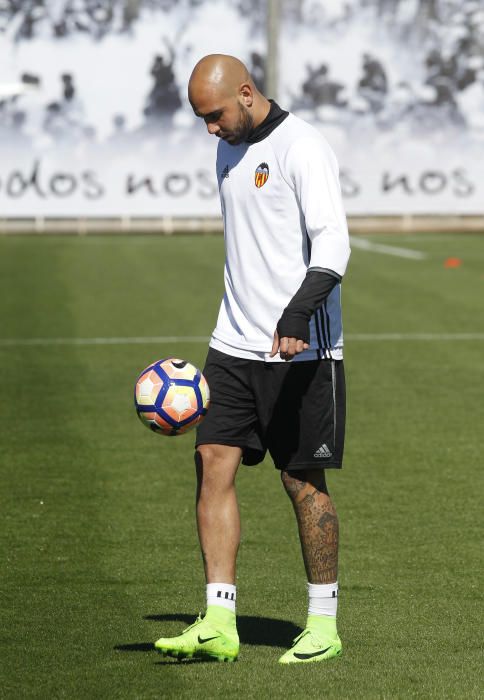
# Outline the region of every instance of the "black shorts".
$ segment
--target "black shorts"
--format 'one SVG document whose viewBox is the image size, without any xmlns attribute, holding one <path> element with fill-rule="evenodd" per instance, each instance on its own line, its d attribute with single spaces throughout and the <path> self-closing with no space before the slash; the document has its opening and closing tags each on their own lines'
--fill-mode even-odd
<svg viewBox="0 0 484 700">
<path fill-rule="evenodd" d="M 243 464 L 254 465 L 262 461 L 268 449 L 276 468 L 283 470 L 309 468 L 342 468 L 345 426 L 345 382 L 343 360 L 325 360 L 271 363 L 234 357 L 210 348 L 203 373 L 209 384 L 211 402 L 207 415 L 197 429 L 196 446 L 207 444 L 220 444 L 240 447 L 243 451 Z"/>
</svg>

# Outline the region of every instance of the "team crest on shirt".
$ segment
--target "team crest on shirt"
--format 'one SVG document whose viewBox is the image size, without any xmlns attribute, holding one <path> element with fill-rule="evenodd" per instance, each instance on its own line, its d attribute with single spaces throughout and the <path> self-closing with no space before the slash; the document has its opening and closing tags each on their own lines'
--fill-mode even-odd
<svg viewBox="0 0 484 700">
<path fill-rule="evenodd" d="M 258 165 L 255 171 L 255 184 L 257 188 L 261 188 L 267 181 L 269 177 L 269 167 L 267 163 L 263 162 Z"/>
</svg>

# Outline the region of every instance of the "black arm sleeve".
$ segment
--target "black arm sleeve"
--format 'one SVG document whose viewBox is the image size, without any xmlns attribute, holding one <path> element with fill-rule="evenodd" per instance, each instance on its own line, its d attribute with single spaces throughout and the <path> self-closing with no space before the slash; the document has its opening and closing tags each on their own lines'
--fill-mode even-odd
<svg viewBox="0 0 484 700">
<path fill-rule="evenodd" d="M 284 311 L 277 325 L 277 330 L 280 338 L 285 337 L 294 337 L 308 343 L 310 338 L 309 323 L 311 317 L 315 310 L 320 307 L 335 286 L 340 283 L 341 278 L 335 271 L 318 268 L 311 268 L 307 273 L 300 287 Z"/>
</svg>

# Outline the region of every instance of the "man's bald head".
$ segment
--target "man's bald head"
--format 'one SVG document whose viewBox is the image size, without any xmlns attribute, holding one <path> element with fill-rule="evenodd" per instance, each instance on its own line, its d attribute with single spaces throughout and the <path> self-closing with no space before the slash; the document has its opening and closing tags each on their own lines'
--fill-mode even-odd
<svg viewBox="0 0 484 700">
<path fill-rule="evenodd" d="M 222 96 L 236 96 L 243 85 L 247 84 L 254 90 L 255 86 L 245 65 L 238 59 L 230 55 L 218 54 L 212 54 L 204 57 L 196 64 L 189 81 L 188 91 L 190 100 L 201 92 L 216 92 Z"/>
<path fill-rule="evenodd" d="M 264 96 L 259 93 L 245 65 L 238 59 L 232 56 L 221 54 L 212 54 L 204 57 L 196 65 L 189 80 L 188 91 L 189 100 L 196 115 L 204 119 L 209 133 L 219 136 L 232 145 L 245 141 L 250 131 L 262 121 L 268 113 L 270 105 Z"/>
</svg>

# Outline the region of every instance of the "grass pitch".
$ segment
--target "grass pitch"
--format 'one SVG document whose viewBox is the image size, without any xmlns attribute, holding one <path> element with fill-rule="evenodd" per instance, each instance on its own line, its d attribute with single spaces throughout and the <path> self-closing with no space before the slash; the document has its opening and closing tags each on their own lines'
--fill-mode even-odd
<svg viewBox="0 0 484 700">
<path fill-rule="evenodd" d="M 306 607 L 305 578 L 293 514 L 271 463 L 239 470 L 238 483 L 243 529 L 238 571 L 238 606 L 241 655 L 237 665 L 163 661 L 150 646 L 156 638 L 180 632 L 204 606 L 204 584 L 194 520 L 194 477 L 191 436 L 170 439 L 151 434 L 136 418 L 132 404 L 133 383 L 140 369 L 161 356 L 177 355 L 203 366 L 206 343 L 140 341 L 151 336 L 207 337 L 214 325 L 222 290 L 223 239 L 219 237 L 0 238 L 1 506 L 2 602 L 0 696 L 7 698 L 482 698 L 482 576 L 478 568 L 482 530 L 482 445 L 484 365 L 484 243 L 481 237 L 463 235 L 370 237 L 370 242 L 422 251 L 427 257 L 415 260 L 355 248 L 344 285 L 348 418 L 345 468 L 328 476 L 341 523 L 339 631 L 345 647 L 342 658 L 326 663 L 282 668 L 275 662 L 304 623 Z M 450 256 L 463 260 L 459 268 L 443 266 Z"/>
</svg>

